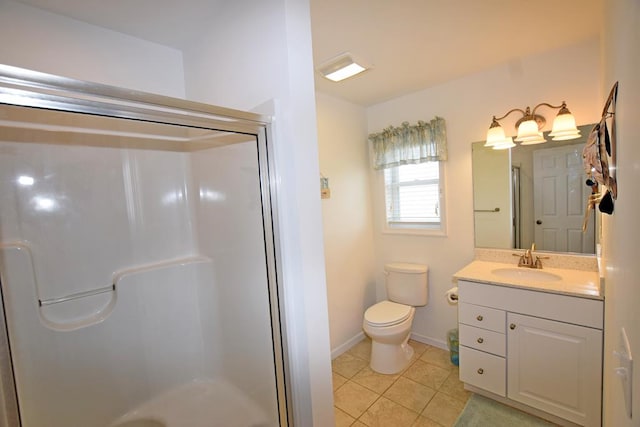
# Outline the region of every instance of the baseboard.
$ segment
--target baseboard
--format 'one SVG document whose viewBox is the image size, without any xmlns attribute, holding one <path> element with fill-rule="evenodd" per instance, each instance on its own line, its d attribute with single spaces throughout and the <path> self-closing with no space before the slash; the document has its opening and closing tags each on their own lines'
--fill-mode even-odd
<svg viewBox="0 0 640 427">
<path fill-rule="evenodd" d="M 363 340 L 365 336 L 364 332 L 360 331 L 362 332 L 359 333 L 331 351 L 331 358 L 332 360 L 336 358 Z"/>
<path fill-rule="evenodd" d="M 446 341 L 444 341 L 425 336 L 412 332 L 411 335 L 411 339 L 426 344 L 446 350 L 448 350 L 448 347 Z"/>
</svg>

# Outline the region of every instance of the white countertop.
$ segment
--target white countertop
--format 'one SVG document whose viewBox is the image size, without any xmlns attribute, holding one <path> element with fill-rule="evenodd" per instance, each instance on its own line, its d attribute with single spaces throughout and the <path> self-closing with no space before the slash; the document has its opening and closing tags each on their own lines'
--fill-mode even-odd
<svg viewBox="0 0 640 427">
<path fill-rule="evenodd" d="M 598 271 L 593 271 L 557 268 L 544 268 L 539 271 L 560 276 L 559 280 L 548 281 L 527 277 L 501 277 L 493 272 L 498 269 L 519 269 L 528 270 L 528 267 L 519 267 L 515 264 L 479 260 L 475 260 L 454 274 L 454 280 L 467 280 L 485 283 L 540 291 L 594 299 L 604 299 L 601 293 L 600 278 Z"/>
</svg>

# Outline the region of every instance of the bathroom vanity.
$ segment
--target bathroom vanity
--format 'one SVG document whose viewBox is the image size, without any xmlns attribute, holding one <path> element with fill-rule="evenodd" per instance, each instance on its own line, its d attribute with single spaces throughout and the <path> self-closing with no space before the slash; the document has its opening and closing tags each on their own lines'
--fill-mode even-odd
<svg viewBox="0 0 640 427">
<path fill-rule="evenodd" d="M 600 279 L 597 271 L 555 268 L 539 270 L 517 267 L 513 264 L 476 260 L 455 274 L 458 284 L 459 307 L 460 377 L 466 388 L 559 423 L 570 425 L 600 426 L 602 405 L 602 358 L 604 305 L 600 290 Z"/>
</svg>

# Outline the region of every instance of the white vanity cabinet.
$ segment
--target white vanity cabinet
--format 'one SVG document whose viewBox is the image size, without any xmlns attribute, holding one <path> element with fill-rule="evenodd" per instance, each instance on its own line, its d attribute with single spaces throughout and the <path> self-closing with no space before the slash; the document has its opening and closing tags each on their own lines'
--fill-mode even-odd
<svg viewBox="0 0 640 427">
<path fill-rule="evenodd" d="M 463 382 L 474 387 L 584 426 L 601 426 L 603 311 L 603 300 L 463 280 L 459 280 L 459 311 L 460 377 Z"/>
</svg>

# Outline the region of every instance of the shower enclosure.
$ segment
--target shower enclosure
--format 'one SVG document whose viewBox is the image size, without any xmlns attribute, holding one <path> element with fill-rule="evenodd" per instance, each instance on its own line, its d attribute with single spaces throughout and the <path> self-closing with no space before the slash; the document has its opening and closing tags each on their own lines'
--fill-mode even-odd
<svg viewBox="0 0 640 427">
<path fill-rule="evenodd" d="M 277 254 L 277 220 L 271 212 L 275 195 L 268 119 L 263 116 L 37 73 L 0 65 L 0 271 L 2 306 L 0 319 L 1 427 L 136 427 L 291 426 L 280 308 Z"/>
</svg>

